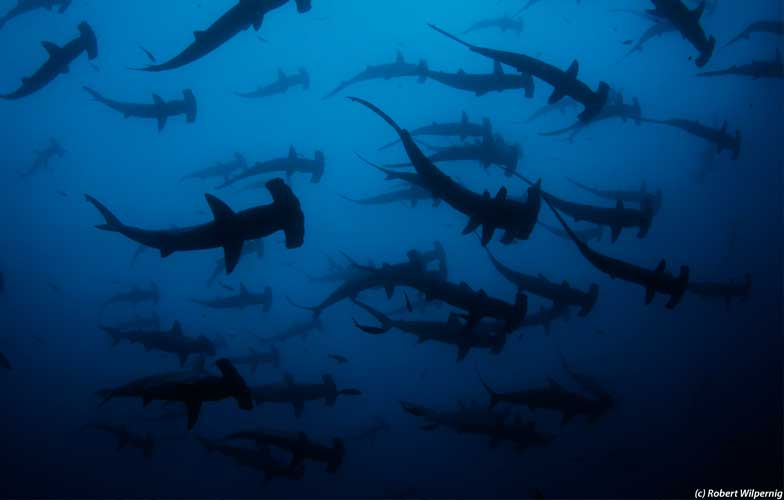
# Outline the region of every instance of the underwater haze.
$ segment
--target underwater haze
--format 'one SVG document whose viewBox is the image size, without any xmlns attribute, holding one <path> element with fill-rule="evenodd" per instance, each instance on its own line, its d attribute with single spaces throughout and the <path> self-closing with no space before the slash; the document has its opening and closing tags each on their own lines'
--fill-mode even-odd
<svg viewBox="0 0 784 500">
<path fill-rule="evenodd" d="M 5 227 L 0 254 L 0 498 L 692 498 L 702 489 L 779 492 L 784 489 L 782 340 L 783 276 L 784 13 L 778 0 L 297 0 L 0 0 L 0 152 L 0 205 Z"/>
</svg>

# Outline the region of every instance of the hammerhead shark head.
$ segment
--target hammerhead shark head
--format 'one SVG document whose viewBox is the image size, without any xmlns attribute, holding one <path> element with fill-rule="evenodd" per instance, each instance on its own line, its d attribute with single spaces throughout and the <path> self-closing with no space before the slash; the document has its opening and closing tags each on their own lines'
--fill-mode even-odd
<svg viewBox="0 0 784 500">
<path fill-rule="evenodd" d="M 300 480 L 304 475 L 304 465 L 293 469 L 288 464 L 280 461 L 272 456 L 269 449 L 265 447 L 252 449 L 245 447 L 241 447 L 229 444 L 224 441 L 213 440 L 200 436 L 196 436 L 197 441 L 210 453 L 215 452 L 219 453 L 234 460 L 237 464 L 260 471 L 265 475 L 265 481 L 269 481 L 274 477 L 282 477 L 292 480 Z"/>
<path fill-rule="evenodd" d="M 482 243 L 485 247 L 492 238 L 496 229 L 504 229 L 505 233 L 500 241 L 504 244 L 510 244 L 517 240 L 528 239 L 538 216 L 540 205 L 540 189 L 538 184 L 528 190 L 528 196 L 525 202 L 508 199 L 506 188 L 501 188 L 495 198 L 491 198 L 489 192 L 485 191 L 482 195 L 473 192 L 462 186 L 438 169 L 434 163 L 428 159 L 412 138 L 407 130 L 400 128 L 389 116 L 374 105 L 362 99 L 351 97 L 352 101 L 360 103 L 375 113 L 390 125 L 397 132 L 418 175 L 408 182 L 422 185 L 431 191 L 435 197 L 443 200 L 455 209 L 469 217 L 469 221 L 462 234 L 470 234 L 482 225 Z"/>
<path fill-rule="evenodd" d="M 22 178 L 27 178 L 47 168 L 52 158 L 56 157 L 61 158 L 65 155 L 66 151 L 58 142 L 55 138 L 50 138 L 50 144 L 45 149 L 36 151 L 36 155 L 34 161 L 28 169 L 18 174 Z"/>
<path fill-rule="evenodd" d="M 465 141 L 468 137 L 476 137 L 481 138 L 492 135 L 492 125 L 489 119 L 484 118 L 481 124 L 470 123 L 467 113 L 463 111 L 460 122 L 451 122 L 441 123 L 433 122 L 432 124 L 419 127 L 410 131 L 411 137 L 424 136 L 453 137 L 459 137 L 461 141 Z M 400 143 L 400 138 L 379 148 L 379 152 Z"/>
<path fill-rule="evenodd" d="M 731 75 L 740 76 L 748 76 L 755 80 L 761 78 L 784 78 L 784 65 L 780 52 L 777 48 L 775 59 L 771 61 L 762 61 L 752 60 L 751 64 L 738 65 L 734 65 L 729 68 L 722 70 L 702 72 L 697 74 L 697 76 L 704 77 L 711 77 Z"/>
<path fill-rule="evenodd" d="M 732 152 L 732 159 L 736 160 L 740 157 L 741 135 L 740 130 L 736 130 L 735 137 L 727 133 L 727 122 L 725 121 L 720 129 L 715 128 L 704 125 L 697 121 L 680 119 L 660 120 L 641 118 L 640 121 L 650 123 L 665 125 L 682 130 L 694 136 L 702 139 L 716 145 L 717 151 L 719 153 L 726 149 Z"/>
<path fill-rule="evenodd" d="M 338 195 L 343 199 L 350 202 L 361 205 L 383 205 L 402 202 L 409 203 L 412 208 L 417 206 L 419 201 L 425 201 L 432 200 L 434 208 L 439 206 L 442 200 L 434 199 L 432 193 L 416 185 L 415 185 L 395 191 L 358 199 L 348 197 L 344 195 Z"/>
<path fill-rule="evenodd" d="M 216 162 L 214 166 L 199 170 L 182 177 L 181 181 L 192 179 L 206 179 L 214 177 L 222 178 L 225 180 L 229 178 L 234 171 L 239 170 L 245 170 L 248 166 L 247 162 L 244 156 L 239 153 L 235 153 L 233 159 L 227 162 Z"/>
<path fill-rule="evenodd" d="M 428 67 L 426 61 L 422 60 L 417 64 L 407 63 L 402 53 L 398 50 L 395 62 L 386 64 L 367 66 L 366 69 L 350 79 L 343 82 L 322 99 L 327 99 L 339 93 L 349 87 L 355 84 L 372 80 L 389 80 L 394 78 L 413 77 L 417 77 L 420 84 L 424 83 L 428 75 Z"/>
<path fill-rule="evenodd" d="M 140 344 L 148 351 L 153 350 L 176 354 L 179 358 L 181 367 L 185 365 L 190 355 L 203 355 L 214 356 L 217 351 L 212 341 L 203 336 L 193 338 L 185 336 L 179 322 L 175 321 L 170 331 L 137 330 L 120 330 L 116 328 L 105 326 L 98 327 L 111 337 L 113 347 L 124 340 L 132 344 Z"/>
<path fill-rule="evenodd" d="M 287 433 L 278 431 L 258 429 L 259 430 L 235 432 L 227 436 L 226 440 L 241 440 L 254 441 L 258 447 L 272 446 L 291 453 L 292 457 L 290 467 L 295 468 L 303 463 L 306 459 L 327 464 L 327 472 L 334 475 L 342 464 L 345 451 L 345 447 L 343 439 L 335 437 L 331 448 L 314 441 L 303 432 L 293 433 Z"/>
<path fill-rule="evenodd" d="M 265 252 L 264 247 L 264 240 L 258 239 L 260 240 L 252 240 L 245 243 L 242 249 L 241 256 L 250 255 L 255 254 L 259 260 L 263 257 Z M 207 286 L 211 287 L 214 283 L 220 274 L 224 272 L 225 268 L 225 258 L 223 257 L 217 259 L 212 273 L 207 281 Z"/>
<path fill-rule="evenodd" d="M 304 410 L 304 402 L 309 401 L 324 399 L 326 405 L 331 407 L 335 404 L 338 396 L 360 396 L 361 392 L 356 389 L 348 389 L 338 390 L 333 377 L 329 375 L 324 375 L 321 383 L 296 383 L 290 374 L 285 374 L 283 383 L 256 386 L 251 389 L 252 396 L 257 406 L 266 403 L 288 403 L 293 405 L 295 417 L 299 418 Z"/>
<path fill-rule="evenodd" d="M 195 376 L 188 380 L 170 380 L 146 385 L 141 392 L 143 400 L 145 406 L 154 400 L 169 402 L 183 402 L 188 410 L 188 430 L 192 429 L 198 421 L 201 408 L 204 402 L 219 401 L 231 398 L 235 399 L 239 408 L 248 411 L 254 408 L 250 390 L 245 381 L 231 362 L 227 359 L 219 359 L 216 364 L 222 376 L 208 375 Z"/>
<path fill-rule="evenodd" d="M 287 249 L 299 248 L 304 243 L 304 215 L 301 209 L 299 200 L 281 178 L 268 180 L 267 187 L 273 197 L 273 203 L 265 206 L 258 206 L 235 213 L 226 203 L 207 193 L 205 197 L 214 215 L 214 220 L 205 224 L 173 230 L 146 230 L 124 224 L 103 205 L 91 196 L 85 195 L 86 199 L 96 207 L 104 218 L 106 223 L 96 227 L 104 231 L 117 232 L 134 241 L 159 250 L 163 258 L 175 252 L 200 250 L 223 247 L 227 274 L 231 273 L 236 266 L 242 253 L 243 243 L 247 240 L 254 240 L 268 236 L 278 231 L 284 231 Z"/>
<path fill-rule="evenodd" d="M 118 451 L 129 446 L 141 450 L 145 459 L 152 459 L 155 449 L 155 441 L 151 433 L 141 434 L 129 430 L 126 425 L 119 425 L 107 423 L 94 423 L 83 426 L 83 429 L 90 430 L 94 430 L 110 434 L 116 439 Z"/>
<path fill-rule="evenodd" d="M 249 348 L 250 354 L 244 356 L 240 356 L 229 358 L 234 365 L 250 365 L 252 373 L 255 373 L 260 364 L 269 364 L 276 368 L 280 368 L 280 354 L 277 348 L 273 345 L 270 346 L 270 351 L 266 353 L 258 353 L 254 348 Z"/>
<path fill-rule="evenodd" d="M 51 11 L 54 7 L 59 6 L 58 13 L 62 14 L 68 9 L 71 4 L 72 0 L 17 0 L 17 5 L 0 18 L 0 30 L 9 21 L 24 14 L 41 9 Z"/>
<path fill-rule="evenodd" d="M 500 134 L 484 136 L 483 140 L 472 143 L 456 145 L 442 148 L 437 148 L 437 152 L 427 158 L 434 163 L 461 161 L 477 161 L 482 167 L 486 169 L 493 165 L 501 166 L 507 176 L 512 176 L 517 169 L 520 157 L 522 153 L 519 144 L 507 144 Z M 411 166 L 411 163 L 386 164 L 384 168 L 397 168 Z"/>
<path fill-rule="evenodd" d="M 555 103 L 545 105 L 533 112 L 523 123 L 530 123 L 542 117 L 557 111 L 563 116 L 568 110 L 577 110 L 578 103 L 574 100 L 570 98 L 565 98 Z"/>
<path fill-rule="evenodd" d="M 523 29 L 523 23 L 522 19 L 505 15 L 503 17 L 491 18 L 480 20 L 473 24 L 462 33 L 467 34 L 480 29 L 496 28 L 503 32 L 511 31 L 516 33 L 519 37 Z"/>
<path fill-rule="evenodd" d="M 105 308 L 110 305 L 121 303 L 129 303 L 135 306 L 140 303 L 147 302 L 151 302 L 157 305 L 160 299 L 159 289 L 157 284 L 151 281 L 150 288 L 146 290 L 138 286 L 134 285 L 130 291 L 116 293 L 103 302 L 102 308 Z"/>
<path fill-rule="evenodd" d="M 465 46 L 472 51 L 501 63 L 516 68 L 520 73 L 525 73 L 542 80 L 552 86 L 554 90 L 547 103 L 553 104 L 567 96 L 581 103 L 585 109 L 578 117 L 583 121 L 590 121 L 598 115 L 605 104 L 610 90 L 609 85 L 605 82 L 600 82 L 598 91 L 594 92 L 584 83 L 576 78 L 580 67 L 576 59 L 565 72 L 543 61 L 523 54 L 480 47 L 468 43 L 431 24 L 431 28 Z"/>
<path fill-rule="evenodd" d="M 237 96 L 250 99 L 263 98 L 278 94 L 286 93 L 291 88 L 297 86 L 301 86 L 304 91 L 308 90 L 310 86 L 310 78 L 309 74 L 305 68 L 300 68 L 298 74 L 292 75 L 286 75 L 281 68 L 278 71 L 278 79 L 274 82 L 250 92 L 234 92 Z"/>
<path fill-rule="evenodd" d="M 666 261 L 662 259 L 655 269 L 651 270 L 601 254 L 592 249 L 584 242 L 577 237 L 555 208 L 550 205 L 553 212 L 578 248 L 580 252 L 592 265 L 612 278 L 616 278 L 643 286 L 646 291 L 645 301 L 646 305 L 651 303 L 656 292 L 668 294 L 670 298 L 666 307 L 672 309 L 677 306 L 686 290 L 689 282 L 689 266 L 681 266 L 680 275 L 676 277 L 666 271 Z M 546 199 L 547 204 L 551 202 Z"/>
<path fill-rule="evenodd" d="M 126 118 L 133 117 L 151 119 L 156 119 L 158 126 L 158 132 L 162 131 L 166 124 L 168 118 L 179 115 L 184 115 L 188 123 L 195 122 L 197 115 L 197 104 L 193 93 L 189 88 L 183 91 L 183 99 L 166 102 L 158 94 L 153 94 L 153 104 L 122 102 L 108 99 L 89 87 L 85 86 L 82 88 L 93 97 L 95 101 L 99 102 L 114 110 L 119 112 Z"/>
<path fill-rule="evenodd" d="M 569 178 L 566 179 L 579 188 L 601 198 L 616 202 L 635 203 L 642 206 L 646 203 L 651 203 L 654 212 L 658 212 L 662 204 L 663 193 L 661 189 L 657 189 L 655 193 L 648 192 L 647 185 L 643 180 L 639 190 L 605 190 L 593 188 Z"/>
<path fill-rule="evenodd" d="M 527 73 L 522 73 L 518 75 L 504 73 L 502 66 L 499 62 L 495 60 L 493 73 L 489 74 L 470 74 L 461 69 L 456 73 L 451 73 L 428 70 L 427 74 L 428 78 L 449 87 L 474 93 L 477 96 L 482 96 L 490 92 L 500 92 L 511 90 L 524 89 L 526 98 L 533 98 L 535 90 L 533 77 Z"/>
<path fill-rule="evenodd" d="M 624 123 L 631 119 L 639 126 L 642 113 L 640 104 L 637 98 L 634 98 L 632 104 L 626 104 L 624 103 L 622 94 L 618 93 L 612 101 L 607 103 L 596 118 L 589 122 L 577 121 L 569 127 L 549 132 L 539 133 L 540 136 L 552 136 L 561 135 L 565 133 L 570 133 L 569 137 L 569 141 L 573 141 L 576 136 L 590 126 L 598 122 L 614 118 L 620 118 Z"/>
<path fill-rule="evenodd" d="M 732 299 L 739 299 L 745 302 L 748 298 L 752 283 L 751 275 L 747 274 L 743 282 L 739 283 L 733 282 L 720 283 L 704 282 L 695 282 L 689 283 L 687 290 L 693 294 L 706 299 L 715 299 L 724 300 L 726 309 L 729 310 Z"/>
<path fill-rule="evenodd" d="M 780 20 L 761 20 L 759 21 L 753 22 L 746 27 L 743 31 L 733 38 L 725 45 L 725 47 L 733 44 L 741 40 L 749 40 L 751 34 L 758 33 L 768 33 L 780 36 L 784 35 L 784 22 Z"/>
<path fill-rule="evenodd" d="M 491 447 L 495 447 L 499 442 L 509 441 L 520 450 L 533 446 L 547 446 L 555 438 L 551 435 L 538 432 L 533 421 L 525 423 L 518 417 L 508 422 L 509 414 L 496 412 L 476 406 L 468 407 L 461 404 L 457 410 L 436 410 L 401 400 L 401 406 L 405 412 L 423 419 L 428 423 L 419 428 L 425 431 L 432 431 L 443 426 L 451 429 L 460 434 L 475 434 L 489 437 Z"/>
<path fill-rule="evenodd" d="M 176 69 L 199 60 L 233 38 L 237 34 L 252 27 L 257 31 L 261 28 L 262 23 L 266 14 L 286 4 L 290 0 L 238 0 L 237 4 L 225 13 L 209 27 L 205 30 L 193 32 L 194 41 L 179 54 L 168 61 L 161 64 L 147 66 L 139 69 L 143 71 L 159 72 Z M 311 0 L 295 0 L 299 13 L 305 13 L 311 10 Z"/>
<path fill-rule="evenodd" d="M 363 332 L 375 335 L 386 333 L 390 330 L 395 329 L 414 335 L 418 340 L 419 344 L 430 341 L 456 346 L 458 350 L 456 362 L 462 362 L 472 348 L 487 349 L 493 354 L 501 353 L 505 345 L 507 336 L 503 329 L 491 327 L 489 323 L 480 323 L 468 331 L 465 322 L 456 314 L 450 314 L 447 321 L 415 321 L 395 320 L 368 305 L 354 299 L 354 303 L 372 315 L 381 325 L 380 327 L 373 327 L 360 324 L 354 319 L 355 326 Z"/>
<path fill-rule="evenodd" d="M 0 96 L 4 99 L 15 100 L 28 96 L 41 90 L 60 75 L 70 72 L 70 64 L 86 51 L 89 60 L 94 60 L 98 55 L 98 49 L 96 36 L 89 24 L 83 22 L 78 25 L 79 36 L 61 47 L 51 41 L 43 41 L 42 45 L 48 54 L 48 59 L 32 76 L 22 78 L 22 85 L 14 92 Z"/>
<path fill-rule="evenodd" d="M 273 344 L 278 342 L 282 342 L 291 338 L 300 337 L 305 340 L 311 331 L 316 330 L 323 331 L 323 324 L 319 318 L 307 320 L 306 322 L 294 323 L 285 330 L 279 334 L 267 337 L 256 337 L 261 344 Z"/>
<path fill-rule="evenodd" d="M 623 59 L 637 52 L 642 52 L 646 43 L 655 37 L 660 37 L 667 33 L 680 31 L 671 21 L 654 18 L 654 24 L 649 27 L 640 37 L 634 45 L 624 54 Z"/>
<path fill-rule="evenodd" d="M 579 316 L 585 316 L 591 312 L 597 300 L 599 288 L 597 284 L 591 284 L 589 291 L 585 292 L 571 287 L 567 281 L 563 281 L 560 285 L 552 282 L 541 275 L 536 276 L 528 275 L 505 266 L 486 248 L 487 253 L 494 267 L 508 281 L 517 286 L 518 290 L 525 291 L 547 299 L 556 304 L 567 306 L 575 306 L 580 308 Z"/>
<path fill-rule="evenodd" d="M 262 293 L 258 294 L 249 292 L 244 284 L 240 284 L 240 291 L 237 295 L 225 297 L 219 297 L 210 300 L 196 299 L 191 300 L 195 303 L 208 308 L 217 309 L 244 309 L 247 307 L 252 307 L 261 306 L 263 312 L 268 312 L 272 304 L 272 291 L 271 287 L 267 286 Z"/>
<path fill-rule="evenodd" d="M 286 177 L 290 180 L 294 173 L 310 174 L 310 183 L 319 183 L 324 174 L 325 168 L 325 158 L 324 153 L 320 151 L 316 151 L 313 160 L 302 158 L 298 155 L 296 150 L 292 144 L 289 149 L 287 157 L 269 160 L 264 162 L 260 162 L 232 177 L 227 178 L 224 183 L 217 187 L 219 190 L 255 176 L 279 172 L 285 173 Z"/>
<path fill-rule="evenodd" d="M 674 25 L 683 36 L 699 51 L 700 55 L 695 61 L 697 67 L 704 67 L 712 56 L 716 43 L 715 37 L 708 38 L 700 23 L 706 4 L 704 0 L 693 10 L 689 10 L 681 0 L 650 0 L 656 8 L 648 11 L 653 16 L 660 19 L 667 20 Z"/>
</svg>

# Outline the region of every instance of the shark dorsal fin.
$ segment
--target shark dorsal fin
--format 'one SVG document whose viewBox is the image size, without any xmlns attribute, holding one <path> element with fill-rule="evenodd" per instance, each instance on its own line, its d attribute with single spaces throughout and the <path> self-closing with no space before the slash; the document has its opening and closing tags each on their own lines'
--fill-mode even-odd
<svg viewBox="0 0 784 500">
<path fill-rule="evenodd" d="M 179 321 L 175 321 L 172 327 L 170 332 L 174 335 L 181 335 L 183 334 L 181 325 Z"/>
<path fill-rule="evenodd" d="M 466 74 L 464 70 L 461 68 L 460 68 L 457 73 L 459 75 L 464 75 Z"/>
<path fill-rule="evenodd" d="M 222 221 L 233 216 L 234 216 L 234 212 L 226 203 L 214 196 L 209 194 L 205 194 L 205 197 L 210 208 L 213 214 L 213 216 L 216 222 Z"/>
<path fill-rule="evenodd" d="M 566 72 L 569 77 L 573 79 L 576 79 L 578 74 L 579 68 L 579 62 L 575 59 L 571 64 Z"/>
<path fill-rule="evenodd" d="M 496 61 L 494 63 L 494 69 L 493 71 L 495 75 L 499 76 L 504 74 L 503 68 L 500 62 Z"/>
<path fill-rule="evenodd" d="M 43 47 L 48 53 L 51 57 L 57 54 L 61 49 L 58 45 L 52 42 L 48 41 L 43 41 L 41 43 Z"/>
<path fill-rule="evenodd" d="M 297 153 L 295 147 L 292 145 L 291 145 L 288 152 L 288 159 L 294 159 L 297 157 Z"/>
<path fill-rule="evenodd" d="M 705 9 L 706 5 L 706 1 L 702 0 L 700 4 L 695 9 L 691 11 L 691 15 L 697 23 L 701 18 Z"/>
<path fill-rule="evenodd" d="M 659 263 L 656 268 L 656 272 L 659 273 L 663 273 L 666 268 L 666 260 L 664 259 L 662 259 Z"/>
<path fill-rule="evenodd" d="M 396 63 L 399 64 L 405 63 L 405 59 L 401 51 L 399 49 L 396 54 Z"/>
<path fill-rule="evenodd" d="M 158 95 L 156 94 L 152 94 L 153 100 L 156 106 L 162 106 L 164 103 L 163 99 Z"/>
<path fill-rule="evenodd" d="M 496 196 L 496 200 L 503 201 L 507 199 L 508 192 L 506 187 L 501 187 L 498 192 Z"/>
</svg>

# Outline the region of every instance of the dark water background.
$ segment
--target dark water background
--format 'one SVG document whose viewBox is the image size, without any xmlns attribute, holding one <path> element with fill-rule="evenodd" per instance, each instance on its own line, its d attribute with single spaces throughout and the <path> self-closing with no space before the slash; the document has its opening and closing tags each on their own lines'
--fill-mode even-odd
<svg viewBox="0 0 784 500">
<path fill-rule="evenodd" d="M 69 41 L 81 19 L 90 22 L 99 38 L 98 72 L 82 57 L 52 85 L 30 98 L 0 104 L 0 205 L 4 233 L 0 254 L 6 289 L 0 300 L 3 347 L 15 370 L 0 373 L 0 496 L 29 497 L 355 497 L 380 496 L 525 497 L 540 489 L 548 498 L 691 496 L 695 487 L 782 487 L 782 391 L 782 89 L 780 80 L 697 79 L 690 46 L 673 34 L 651 41 L 644 51 L 618 64 L 626 39 L 636 39 L 649 24 L 635 17 L 607 12 L 611 7 L 650 7 L 645 0 L 550 0 L 525 11 L 523 36 L 486 30 L 468 36 L 474 43 L 534 54 L 562 68 L 578 58 L 581 78 L 592 87 L 601 79 L 641 102 L 644 115 L 659 118 L 683 117 L 743 130 L 742 158 L 715 157 L 716 169 L 701 185 L 693 180 L 708 145 L 671 129 L 613 121 L 596 125 L 570 143 L 536 134 L 570 124 L 575 117 L 556 113 L 528 125 L 520 123 L 546 102 L 550 89 L 540 81 L 533 101 L 516 91 L 479 97 L 411 79 L 369 82 L 324 102 L 320 97 L 366 65 L 392 61 L 398 48 L 411 63 L 425 58 L 433 69 L 489 72 L 493 64 L 426 28 L 429 21 L 459 32 L 477 19 L 516 11 L 523 2 L 508 0 L 315 0 L 312 12 L 300 16 L 290 4 L 268 15 L 261 32 L 267 45 L 248 30 L 200 61 L 179 70 L 155 74 L 127 70 L 146 62 L 139 43 L 166 60 L 234 3 L 222 0 L 76 1 L 64 16 L 38 11 L 8 23 L 0 33 L 0 90 L 12 89 L 44 59 L 39 40 Z M 436 344 L 416 345 L 412 337 L 396 333 L 371 338 L 352 327 L 351 316 L 368 318 L 347 301 L 323 313 L 325 331 L 280 345 L 283 369 L 264 368 L 245 374 L 250 384 L 280 381 L 285 370 L 301 381 L 315 381 L 332 372 L 340 387 L 359 387 L 364 397 L 339 399 L 335 408 L 308 402 L 302 419 L 294 419 L 289 405 L 268 405 L 246 414 L 231 401 L 205 405 L 196 431 L 211 436 L 260 425 L 307 432 L 323 440 L 354 431 L 380 414 L 393 426 L 375 445 L 350 443 L 342 470 L 334 477 L 310 462 L 303 481 L 274 480 L 266 485 L 260 474 L 205 452 L 185 431 L 184 422 L 145 423 L 139 400 L 117 400 L 98 411 L 95 390 L 176 367 L 176 358 L 125 345 L 112 348 L 97 324 L 130 318 L 134 309 L 118 305 L 100 315 L 100 303 L 112 293 L 155 281 L 161 289 L 160 313 L 164 327 L 180 319 L 186 334 L 236 335 L 221 354 L 235 355 L 308 316 L 285 302 L 287 294 L 300 303 L 317 303 L 333 286 L 311 284 L 304 276 L 326 271 L 325 254 L 398 263 L 410 248 L 427 249 L 440 240 L 448 251 L 451 277 L 511 301 L 515 288 L 497 275 L 475 237 L 459 235 L 466 219 L 444 205 L 361 207 L 342 201 L 336 194 L 371 195 L 391 189 L 381 175 L 357 160 L 354 151 L 384 162 L 404 159 L 402 147 L 376 154 L 376 147 L 394 138 L 387 125 L 341 96 L 354 94 L 372 100 L 405 126 L 457 119 L 464 110 L 475 121 L 487 115 L 506 138 L 521 144 L 526 154 L 519 170 L 544 181 L 549 191 L 592 204 L 598 202 L 567 183 L 567 176 L 604 188 L 637 187 L 642 182 L 664 191 L 664 205 L 645 241 L 628 229 L 616 244 L 597 243 L 598 250 L 651 267 L 664 257 L 671 268 L 689 263 L 693 279 L 719 281 L 754 276 L 751 299 L 730 309 L 688 295 L 674 312 L 664 309 L 662 296 L 646 308 L 642 288 L 609 279 L 592 268 L 572 245 L 537 228 L 529 241 L 489 247 L 510 267 L 584 288 L 599 282 L 601 297 L 592 315 L 556 323 L 549 337 L 538 327 L 514 336 L 498 357 L 477 350 L 456 365 L 454 348 Z M 218 312 L 201 309 L 189 299 L 220 293 L 204 285 L 221 250 L 176 254 L 163 260 L 151 250 L 129 267 L 136 244 L 94 228 L 101 218 L 80 196 L 88 192 L 107 204 L 125 222 L 149 228 L 192 224 L 210 219 L 203 193 L 214 192 L 236 210 L 269 202 L 267 192 L 215 191 L 214 180 L 179 183 L 180 176 L 241 151 L 251 162 L 284 156 L 292 143 L 307 158 L 317 149 L 325 151 L 328 171 L 320 185 L 296 175 L 292 182 L 307 217 L 305 246 L 286 251 L 281 233 L 267 238 L 264 259 L 245 258 L 225 283 L 275 291 L 273 311 Z M 617 410 L 592 425 L 579 418 L 562 428 L 557 413 L 536 412 L 537 425 L 558 435 L 551 446 L 519 453 L 505 445 L 490 450 L 485 439 L 444 430 L 425 432 L 399 406 L 400 399 L 449 408 L 459 401 L 487 404 L 475 368 L 501 390 L 542 385 L 549 376 L 569 384 L 558 357 L 558 346 L 574 367 L 598 378 L 622 401 Z M 174 117 L 159 134 L 153 121 L 125 119 L 88 98 L 79 86 L 87 85 L 120 100 L 151 102 L 153 92 L 172 100 L 191 87 L 200 103 L 196 124 Z M 703 23 L 723 43 L 753 20 L 781 18 L 781 3 L 772 0 L 723 1 Z M 78 429 L 92 420 L 110 420 L 171 437 L 148 462 L 135 449 L 117 453 L 110 437 Z M 231 94 L 274 80 L 278 67 L 292 73 L 302 65 L 311 71 L 312 89 L 248 102 Z M 525 185 L 468 162 L 442 167 L 474 190 L 524 192 Z M 710 68 L 774 57 L 779 37 L 760 35 L 715 53 Z M 23 181 L 15 175 L 55 136 L 68 152 L 47 171 Z M 364 295 L 369 302 L 387 308 L 404 303 L 399 292 L 388 306 L 381 291 Z M 351 361 L 338 367 L 326 354 L 339 352 Z M 542 218 L 554 224 L 552 213 L 543 208 Z M 442 320 L 444 310 L 428 314 Z"/>
</svg>

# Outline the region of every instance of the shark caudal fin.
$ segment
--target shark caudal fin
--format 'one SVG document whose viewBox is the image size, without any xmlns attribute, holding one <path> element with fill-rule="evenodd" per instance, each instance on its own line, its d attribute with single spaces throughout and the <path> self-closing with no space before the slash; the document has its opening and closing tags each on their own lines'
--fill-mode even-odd
<svg viewBox="0 0 784 500">
<path fill-rule="evenodd" d="M 680 273 L 677 279 L 677 282 L 675 287 L 671 294 L 670 298 L 666 305 L 667 309 L 674 309 L 681 300 L 688 286 L 690 270 L 689 267 L 684 265 L 680 269 Z"/>
<path fill-rule="evenodd" d="M 82 88 L 96 101 L 103 103 L 105 103 L 106 102 L 106 98 L 101 94 L 97 91 L 87 86 L 83 86 Z"/>
<path fill-rule="evenodd" d="M 89 60 L 94 60 L 98 55 L 98 51 L 97 38 L 91 26 L 85 22 L 81 22 L 78 27 L 80 34 L 80 39 L 82 43 L 83 49 L 87 52 Z"/>
<path fill-rule="evenodd" d="M 376 318 L 376 320 L 383 326 L 379 327 L 372 327 L 359 324 L 355 319 L 353 319 L 355 326 L 363 332 L 371 334 L 382 334 L 388 332 L 391 328 L 391 319 L 379 311 L 366 304 L 359 301 L 352 297 L 352 302 L 363 309 Z"/>
<path fill-rule="evenodd" d="M 595 305 L 598 298 L 599 288 L 598 284 L 594 283 L 590 285 L 590 288 L 586 300 L 580 307 L 578 314 L 579 316 L 584 317 L 588 315 L 591 311 Z"/>
<path fill-rule="evenodd" d="M 301 80 L 302 89 L 306 91 L 310 89 L 311 80 L 310 77 L 309 73 L 306 68 L 302 67 L 299 70 L 299 72 Z"/>
<path fill-rule="evenodd" d="M 99 328 L 110 336 L 112 343 L 112 347 L 116 346 L 120 343 L 123 338 L 123 333 L 118 329 L 105 326 L 99 326 Z"/>
<path fill-rule="evenodd" d="M 269 312 L 271 308 L 273 299 L 271 286 L 266 286 L 263 293 L 262 300 L 262 312 Z"/>
<path fill-rule="evenodd" d="M 314 172 L 311 177 L 311 183 L 319 183 L 324 174 L 325 168 L 325 154 L 321 151 L 315 151 L 315 164 L 316 168 Z"/>
<path fill-rule="evenodd" d="M 589 122 L 599 115 L 607 102 L 610 92 L 610 86 L 606 82 L 602 81 L 599 84 L 598 90 L 594 93 L 594 97 L 590 103 L 585 105 L 585 109 L 578 116 L 579 119 L 584 122 Z"/>
<path fill-rule="evenodd" d="M 419 84 L 425 83 L 429 75 L 429 68 L 428 64 L 426 60 L 421 59 L 417 66 L 417 80 Z"/>
<path fill-rule="evenodd" d="M 120 232 L 125 227 L 116 216 L 105 206 L 90 195 L 85 194 L 85 199 L 94 206 L 101 214 L 104 217 L 106 224 L 97 225 L 96 228 L 107 231 Z"/>
<path fill-rule="evenodd" d="M 298 13 L 302 14 L 310 11 L 312 7 L 312 0 L 295 0 L 296 5 Z"/>
<path fill-rule="evenodd" d="M 700 54 L 700 55 L 695 61 L 696 67 L 701 68 L 703 67 L 708 63 L 712 56 L 716 45 L 716 40 L 714 36 L 711 36 L 708 41 L 708 44 Z"/>
<path fill-rule="evenodd" d="M 224 382 L 228 387 L 232 393 L 232 395 L 236 400 L 239 407 L 244 410 L 250 410 L 254 408 L 251 392 L 244 379 L 234 365 L 226 358 L 217 360 L 216 365 L 220 371 Z"/>
<path fill-rule="evenodd" d="M 282 178 L 274 178 L 265 184 L 273 199 L 273 203 L 281 209 L 279 213 L 281 228 L 284 232 L 286 241 L 286 248 L 291 249 L 300 247 L 304 244 L 305 223 L 299 200 Z"/>
<path fill-rule="evenodd" d="M 731 159 L 736 161 L 739 157 L 741 148 L 742 138 L 740 130 L 736 130 L 735 139 L 732 148 L 732 155 Z"/>
<path fill-rule="evenodd" d="M 333 377 L 327 374 L 322 377 L 324 386 L 325 394 L 324 398 L 326 406 L 332 406 L 336 403 L 338 392 L 336 384 Z"/>
<path fill-rule="evenodd" d="M 183 92 L 185 107 L 186 120 L 189 124 L 195 122 L 197 115 L 198 108 L 194 93 L 191 89 L 185 89 Z"/>
<path fill-rule="evenodd" d="M 492 389 L 484 380 L 479 372 L 477 372 L 480 382 L 488 394 L 490 398 L 489 406 L 487 407 L 490 409 L 494 408 L 500 401 L 499 394 Z"/>
<path fill-rule="evenodd" d="M 331 474 L 335 474 L 339 468 L 343 461 L 345 453 L 345 444 L 343 438 L 333 438 L 333 449 L 327 464 L 327 472 Z"/>
</svg>

